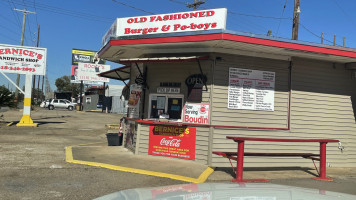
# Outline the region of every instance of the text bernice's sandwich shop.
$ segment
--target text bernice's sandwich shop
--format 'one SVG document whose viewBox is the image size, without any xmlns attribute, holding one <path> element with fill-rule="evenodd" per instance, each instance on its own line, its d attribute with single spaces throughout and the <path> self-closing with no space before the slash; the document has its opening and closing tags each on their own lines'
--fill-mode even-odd
<svg viewBox="0 0 356 200">
<path fill-rule="evenodd" d="M 103 77 L 125 81 L 126 87 L 124 94 L 128 101 L 128 112 L 125 118 L 124 145 L 136 154 L 143 155 L 163 156 L 178 159 L 185 159 L 216 167 L 231 166 L 227 159 L 212 154 L 213 151 L 236 151 L 236 142 L 226 140 L 226 136 L 277 138 L 327 138 L 341 140 L 343 152 L 339 144 L 329 144 L 327 151 L 329 166 L 340 167 L 356 167 L 356 129 L 353 105 L 355 94 L 356 49 L 338 47 L 261 35 L 226 30 L 227 8 L 177 13 L 123 18 L 117 18 L 102 39 L 103 46 L 98 53 L 99 58 L 122 64 L 125 66 L 99 74 Z M 283 158 L 265 158 L 247 157 L 245 167 L 272 166 L 310 167 L 310 161 L 305 159 Z M 276 143 L 262 145 L 252 142 L 245 148 L 254 152 L 264 152 L 282 148 L 284 152 L 318 151 L 318 146 L 310 144 L 287 146 Z"/>
</svg>

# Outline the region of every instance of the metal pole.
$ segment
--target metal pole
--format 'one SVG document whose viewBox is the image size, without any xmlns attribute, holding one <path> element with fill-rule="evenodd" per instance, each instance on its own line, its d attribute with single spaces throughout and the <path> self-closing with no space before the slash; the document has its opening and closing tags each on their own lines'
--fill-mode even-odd
<svg viewBox="0 0 356 200">
<path fill-rule="evenodd" d="M 80 92 L 80 106 L 79 110 L 82 111 L 82 100 L 83 86 L 83 82 L 81 79 Z"/>
</svg>

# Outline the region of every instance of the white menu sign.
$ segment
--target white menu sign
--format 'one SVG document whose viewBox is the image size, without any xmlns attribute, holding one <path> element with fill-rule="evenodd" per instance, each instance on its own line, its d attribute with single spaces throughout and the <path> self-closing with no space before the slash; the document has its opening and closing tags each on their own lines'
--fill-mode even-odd
<svg viewBox="0 0 356 200">
<path fill-rule="evenodd" d="M 245 69 L 235 68 L 229 68 L 229 75 L 228 98 L 228 109 L 240 109 L 253 110 L 274 111 L 274 100 L 275 78 L 275 72 L 262 71 L 256 70 Z"/>
</svg>

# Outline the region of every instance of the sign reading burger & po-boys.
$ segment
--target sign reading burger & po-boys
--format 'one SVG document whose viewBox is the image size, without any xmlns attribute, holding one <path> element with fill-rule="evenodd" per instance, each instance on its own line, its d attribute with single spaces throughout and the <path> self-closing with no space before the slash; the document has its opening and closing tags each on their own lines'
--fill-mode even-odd
<svg viewBox="0 0 356 200">
<path fill-rule="evenodd" d="M 111 36 L 127 36 L 134 35 L 157 34 L 165 33 L 182 32 L 192 31 L 215 30 L 220 29 L 225 30 L 226 26 L 226 22 L 227 8 L 221 8 L 219 9 L 203 10 L 186 12 L 166 14 L 162 14 L 146 16 L 131 17 L 123 18 L 118 18 L 114 23 L 107 33 L 103 36 L 103 43 L 107 42 Z"/>
</svg>

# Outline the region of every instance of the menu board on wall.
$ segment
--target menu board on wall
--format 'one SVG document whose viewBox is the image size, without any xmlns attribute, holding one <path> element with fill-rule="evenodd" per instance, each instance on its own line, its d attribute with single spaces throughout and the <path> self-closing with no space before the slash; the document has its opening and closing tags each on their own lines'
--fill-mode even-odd
<svg viewBox="0 0 356 200">
<path fill-rule="evenodd" d="M 229 68 L 229 75 L 228 98 L 228 109 L 240 109 L 253 110 L 274 111 L 274 100 L 275 78 L 275 72 L 263 71 L 246 69 L 236 68 Z"/>
</svg>

